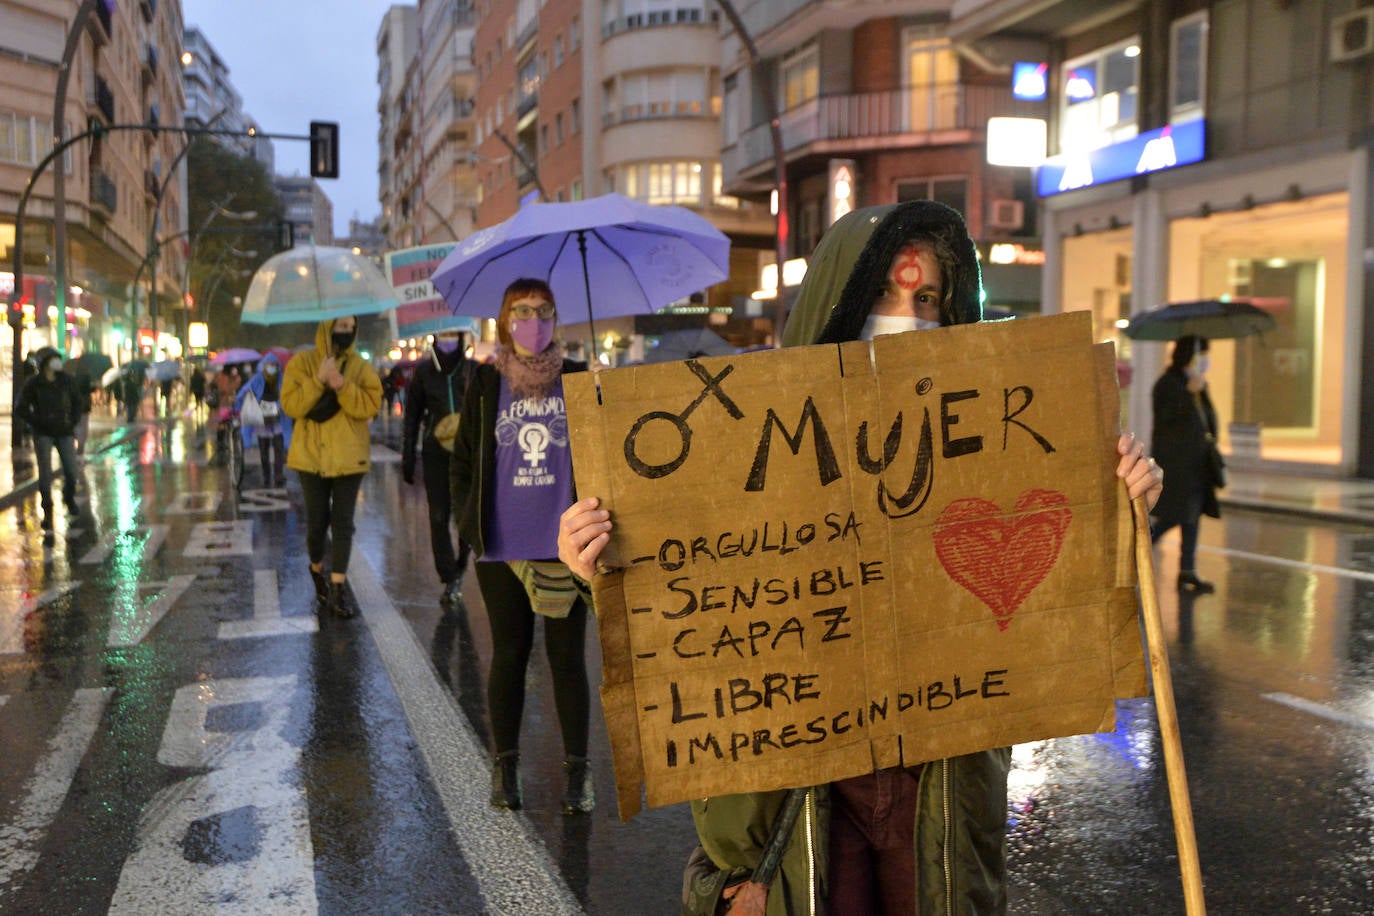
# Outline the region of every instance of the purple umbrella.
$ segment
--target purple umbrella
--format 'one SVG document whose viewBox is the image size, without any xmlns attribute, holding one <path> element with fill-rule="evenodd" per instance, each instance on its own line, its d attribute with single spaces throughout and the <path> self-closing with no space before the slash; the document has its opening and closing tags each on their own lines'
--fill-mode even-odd
<svg viewBox="0 0 1374 916">
<path fill-rule="evenodd" d="M 231 364 L 256 362 L 262 358 L 262 354 L 255 350 L 244 348 L 230 348 L 216 352 L 209 360 L 208 366 L 221 366 Z"/>
<path fill-rule="evenodd" d="M 649 205 L 613 193 L 594 198 L 568 203 L 528 204 L 504 222 L 475 233 L 460 243 L 434 270 L 430 280 L 456 315 L 497 318 L 505 288 L 517 278 L 532 277 L 548 281 L 566 321 L 578 321 L 584 309 L 588 323 L 600 318 L 651 313 L 729 276 L 729 239 L 703 218 L 682 207 Z"/>
</svg>

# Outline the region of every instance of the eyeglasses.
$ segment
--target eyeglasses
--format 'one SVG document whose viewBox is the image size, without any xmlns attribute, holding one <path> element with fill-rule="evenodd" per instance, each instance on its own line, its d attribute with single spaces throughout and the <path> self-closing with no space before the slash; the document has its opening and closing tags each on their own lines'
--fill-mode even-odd
<svg viewBox="0 0 1374 916">
<path fill-rule="evenodd" d="M 526 320 L 537 316 L 542 319 L 555 318 L 556 312 L 555 306 L 551 303 L 546 303 L 537 307 L 526 305 L 517 305 L 511 308 L 511 315 L 518 320 Z"/>
</svg>

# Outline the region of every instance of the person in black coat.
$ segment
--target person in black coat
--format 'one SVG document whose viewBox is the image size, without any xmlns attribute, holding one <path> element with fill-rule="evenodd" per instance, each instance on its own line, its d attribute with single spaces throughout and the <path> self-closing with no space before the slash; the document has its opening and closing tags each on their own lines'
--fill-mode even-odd
<svg viewBox="0 0 1374 916">
<path fill-rule="evenodd" d="M 52 449 L 57 449 L 63 475 L 63 498 L 69 514 L 77 514 L 76 489 L 78 468 L 76 456 L 75 430 L 81 416 L 82 396 L 73 378 L 63 372 L 61 354 L 53 348 L 44 348 L 35 355 L 39 372 L 26 381 L 21 392 L 17 410 L 19 418 L 26 424 L 33 436 L 43 517 L 43 531 L 51 533 L 53 529 L 52 469 Z"/>
<path fill-rule="evenodd" d="M 1188 334 L 1175 342 L 1169 366 L 1156 382 L 1152 391 L 1154 429 L 1151 452 L 1164 471 L 1163 492 L 1151 515 L 1151 535 L 1154 542 L 1175 526 L 1181 527 L 1182 543 L 1179 565 L 1178 588 L 1205 594 L 1214 592 L 1214 585 L 1196 574 L 1196 550 L 1201 515 L 1220 518 L 1215 489 L 1223 483 L 1213 455 L 1218 425 L 1215 410 L 1208 394 L 1205 376 L 1208 366 L 1208 339 Z"/>
<path fill-rule="evenodd" d="M 414 484 L 418 448 L 422 463 L 424 483 L 428 506 L 432 552 L 436 571 L 444 585 L 442 602 L 453 610 L 461 597 L 461 578 L 469 556 L 468 544 L 459 538 L 456 549 L 450 525 L 453 505 L 450 483 L 450 447 L 442 444 L 435 434 L 446 417 L 460 412 L 474 365 L 464 354 L 462 334 L 455 330 L 440 332 L 435 338 L 430 358 L 416 366 L 412 380 L 402 389 L 405 393 L 404 426 L 402 450 L 402 475 L 407 484 Z"/>
</svg>

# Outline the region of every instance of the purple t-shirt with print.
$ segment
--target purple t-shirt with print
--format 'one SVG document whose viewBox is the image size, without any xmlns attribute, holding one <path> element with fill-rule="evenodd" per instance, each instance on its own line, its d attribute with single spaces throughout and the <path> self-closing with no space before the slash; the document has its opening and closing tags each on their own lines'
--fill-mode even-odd
<svg viewBox="0 0 1374 916">
<path fill-rule="evenodd" d="M 496 440 L 494 485 L 482 560 L 499 561 L 556 558 L 560 514 L 572 503 L 573 484 L 565 402 L 561 376 L 550 393 L 544 398 L 514 398 L 505 378 L 501 378 L 495 434 Z"/>
</svg>

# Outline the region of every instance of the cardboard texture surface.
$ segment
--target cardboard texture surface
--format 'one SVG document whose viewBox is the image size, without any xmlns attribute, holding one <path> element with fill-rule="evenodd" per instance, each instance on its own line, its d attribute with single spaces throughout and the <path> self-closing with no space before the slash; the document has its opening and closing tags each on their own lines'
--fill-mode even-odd
<svg viewBox="0 0 1374 916">
<path fill-rule="evenodd" d="M 607 371 L 583 374 L 568 377 L 566 394 L 578 493 L 600 496 L 616 524 L 604 561 L 616 569 L 593 582 L 604 661 L 602 696 L 611 737 L 621 817 L 652 807 L 704 796 L 817 784 L 874 770 L 1048 737 L 1112 729 L 1115 699 L 1144 694 L 1145 666 L 1137 620 L 1129 504 L 1114 473 L 1118 402 L 1112 347 L 1092 344 L 1090 316 L 1073 314 L 886 336 L 873 342 L 816 346 Z"/>
</svg>

